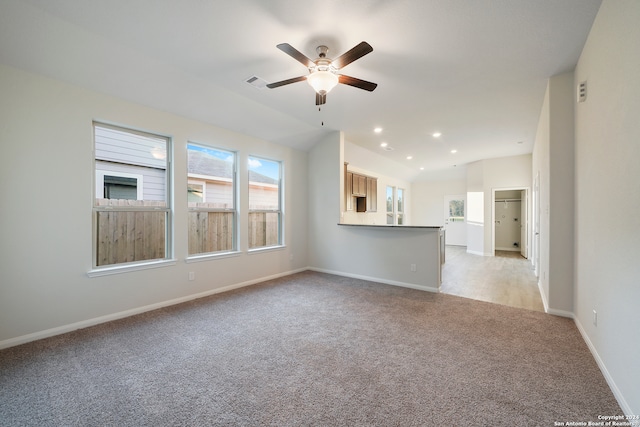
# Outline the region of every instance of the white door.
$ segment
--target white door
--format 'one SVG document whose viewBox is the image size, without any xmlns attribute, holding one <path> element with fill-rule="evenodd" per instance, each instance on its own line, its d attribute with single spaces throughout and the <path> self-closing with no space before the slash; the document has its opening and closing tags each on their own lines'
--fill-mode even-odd
<svg viewBox="0 0 640 427">
<path fill-rule="evenodd" d="M 534 248 L 533 250 L 534 264 L 534 268 L 535 276 L 539 278 L 540 268 L 540 215 L 541 211 L 540 206 L 540 177 L 538 172 L 535 179 L 534 184 L 533 211 L 534 218 L 533 219 L 534 234 L 533 239 Z"/>
<path fill-rule="evenodd" d="M 527 191 L 522 189 L 521 194 L 521 202 L 520 225 L 520 233 L 521 231 L 520 242 L 521 254 L 524 258 L 528 258 L 528 199 Z"/>
<path fill-rule="evenodd" d="M 444 213 L 445 235 L 445 243 L 448 245 L 467 246 L 467 241 L 466 205 L 466 195 L 445 195 L 444 200 Z"/>
</svg>

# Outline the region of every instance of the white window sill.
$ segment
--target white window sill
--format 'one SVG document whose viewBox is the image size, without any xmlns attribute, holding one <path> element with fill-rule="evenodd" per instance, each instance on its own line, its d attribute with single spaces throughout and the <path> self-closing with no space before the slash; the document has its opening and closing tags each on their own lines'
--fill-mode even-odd
<svg viewBox="0 0 640 427">
<path fill-rule="evenodd" d="M 98 277 L 123 273 L 151 269 L 176 265 L 176 259 L 170 259 L 166 260 L 162 260 L 131 264 L 111 266 L 91 270 L 87 273 L 88 277 Z"/>
<path fill-rule="evenodd" d="M 242 255 L 242 252 L 238 251 L 231 251 L 233 252 L 216 253 L 212 253 L 200 255 L 196 255 L 189 257 L 185 260 L 186 263 L 190 263 L 206 261 L 212 260 L 232 257 L 236 257 Z"/>
<path fill-rule="evenodd" d="M 262 247 L 256 248 L 248 249 L 247 254 L 250 255 L 265 252 L 273 251 L 282 250 L 286 248 L 286 245 L 276 245 L 272 246 Z"/>
</svg>

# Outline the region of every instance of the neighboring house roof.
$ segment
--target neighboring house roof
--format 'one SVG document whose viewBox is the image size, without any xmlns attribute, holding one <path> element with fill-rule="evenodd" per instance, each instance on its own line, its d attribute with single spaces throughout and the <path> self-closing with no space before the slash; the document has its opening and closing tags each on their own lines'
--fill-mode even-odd
<svg viewBox="0 0 640 427">
<path fill-rule="evenodd" d="M 269 184 L 277 185 L 279 181 L 256 172 L 252 170 L 249 170 L 249 181 L 251 182 L 255 182 Z"/>
<path fill-rule="evenodd" d="M 188 154 L 188 167 L 189 173 L 193 174 L 230 179 L 232 178 L 232 170 L 229 166 L 229 163 L 224 160 L 200 151 L 190 150 Z M 279 181 L 249 169 L 249 181 L 254 182 L 277 185 Z"/>
<path fill-rule="evenodd" d="M 188 150 L 188 169 L 189 173 L 224 178 L 232 178 L 232 168 L 230 168 L 230 164 L 226 161 L 203 152 L 192 150 Z"/>
</svg>

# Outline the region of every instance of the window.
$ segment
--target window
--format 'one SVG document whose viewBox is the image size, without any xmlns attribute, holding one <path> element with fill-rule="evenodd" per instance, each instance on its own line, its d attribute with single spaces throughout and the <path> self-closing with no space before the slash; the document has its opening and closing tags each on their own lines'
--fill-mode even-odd
<svg viewBox="0 0 640 427">
<path fill-rule="evenodd" d="M 388 186 L 386 188 L 386 225 L 394 225 L 394 187 Z"/>
<path fill-rule="evenodd" d="M 449 215 L 447 220 L 450 222 L 464 222 L 465 211 L 464 204 L 464 199 L 453 199 L 449 201 Z"/>
<path fill-rule="evenodd" d="M 403 225 L 404 223 L 404 190 L 400 188 L 399 187 L 396 191 L 397 197 L 397 210 L 396 215 L 397 221 L 397 225 Z"/>
<path fill-rule="evenodd" d="M 170 139 L 165 137 L 103 124 L 94 123 L 95 163 L 94 232 L 94 267 L 110 266 L 120 264 L 165 259 L 171 256 L 169 232 L 171 216 L 170 205 L 169 164 L 167 154 L 170 150 Z"/>
<path fill-rule="evenodd" d="M 281 189 L 282 173 L 282 166 L 280 162 L 254 157 L 249 157 L 248 162 L 249 175 L 248 179 L 249 191 L 249 212 L 248 231 L 249 249 L 281 245 L 282 241 L 282 193 Z"/>
<path fill-rule="evenodd" d="M 391 186 L 386 186 L 386 225 L 403 225 L 405 221 L 404 220 L 405 200 L 404 193 L 404 189 Z"/>
<path fill-rule="evenodd" d="M 236 247 L 236 225 L 237 221 L 236 200 L 236 154 L 232 152 L 190 143 L 187 146 L 188 161 L 187 198 L 189 213 L 188 218 L 188 255 L 194 255 L 234 251 Z"/>
</svg>

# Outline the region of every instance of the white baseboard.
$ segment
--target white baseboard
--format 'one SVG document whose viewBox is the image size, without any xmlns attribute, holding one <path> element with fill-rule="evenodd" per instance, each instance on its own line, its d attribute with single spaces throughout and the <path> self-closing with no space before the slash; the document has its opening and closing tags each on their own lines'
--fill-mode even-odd
<svg viewBox="0 0 640 427">
<path fill-rule="evenodd" d="M 374 277 L 355 274 L 338 271 L 322 269 L 313 267 L 309 267 L 308 270 L 331 274 L 358 279 L 402 287 L 431 292 L 438 293 L 439 291 L 439 287 L 425 286 L 403 282 L 396 281 Z"/>
<path fill-rule="evenodd" d="M 626 401 L 620 390 L 613 379 L 590 339 L 585 330 L 582 326 L 578 318 L 574 316 L 574 321 L 583 339 L 587 345 L 610 388 L 612 391 L 620 407 L 627 416 L 636 415 L 638 414 L 633 414 L 630 406 Z"/>
<path fill-rule="evenodd" d="M 170 306 L 224 292 L 248 286 L 262 282 L 308 270 L 308 267 L 289 271 L 255 279 L 219 288 L 166 301 L 140 307 L 90 319 L 37 332 L 1 341 L 0 342 L 0 349 L 3 349 L 54 336 L 107 322 L 124 318 L 165 307 Z"/>
<path fill-rule="evenodd" d="M 545 293 L 543 287 L 542 289 L 542 284 L 540 280 L 538 280 L 538 283 L 537 283 L 539 291 L 543 304 L 545 313 L 548 313 L 549 308 L 548 303 L 547 296 Z"/>
<path fill-rule="evenodd" d="M 475 255 L 483 256 L 485 255 L 484 252 L 476 251 L 474 251 L 467 249 L 467 253 Z"/>
<path fill-rule="evenodd" d="M 545 313 L 563 317 L 568 317 L 566 318 L 574 319 L 574 313 L 569 311 L 554 309 L 549 307 L 547 295 L 545 293 L 540 280 L 538 282 L 538 287 L 541 297 Z"/>
<path fill-rule="evenodd" d="M 553 309 L 547 307 L 545 308 L 545 312 L 549 314 L 572 319 L 575 319 L 574 313 L 569 311 Z"/>
<path fill-rule="evenodd" d="M 495 247 L 495 250 L 505 251 L 516 252 L 521 252 L 521 248 L 505 247 Z"/>
</svg>

